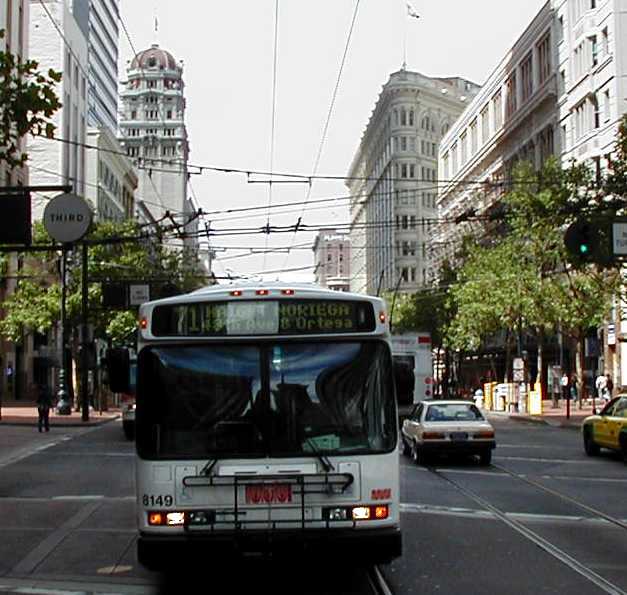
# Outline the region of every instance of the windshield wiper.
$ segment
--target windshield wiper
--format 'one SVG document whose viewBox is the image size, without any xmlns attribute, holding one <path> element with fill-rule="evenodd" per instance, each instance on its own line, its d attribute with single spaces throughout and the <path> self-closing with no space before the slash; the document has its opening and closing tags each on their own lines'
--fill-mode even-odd
<svg viewBox="0 0 627 595">
<path fill-rule="evenodd" d="M 215 466 L 217 462 L 217 458 L 213 460 L 209 460 L 206 464 L 201 470 L 199 474 L 199 475 L 203 476 L 210 476 L 214 466 Z"/>
<path fill-rule="evenodd" d="M 325 472 L 328 473 L 335 470 L 332 464 L 326 455 L 322 454 L 317 448 L 311 438 L 307 437 L 305 440 L 315 455 L 321 463 L 323 467 Z"/>
</svg>

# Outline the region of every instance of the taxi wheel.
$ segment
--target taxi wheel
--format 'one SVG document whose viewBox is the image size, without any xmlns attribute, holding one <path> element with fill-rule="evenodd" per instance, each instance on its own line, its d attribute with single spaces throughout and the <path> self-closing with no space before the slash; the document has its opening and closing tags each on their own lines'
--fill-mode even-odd
<svg viewBox="0 0 627 595">
<path fill-rule="evenodd" d="M 590 430 L 586 430 L 584 434 L 584 447 L 585 453 L 589 456 L 595 456 L 599 454 L 599 446 L 595 443 L 591 434 Z"/>
<path fill-rule="evenodd" d="M 621 452 L 623 460 L 623 461 L 627 466 L 627 436 L 623 435 L 622 437 L 621 435 Z"/>
</svg>

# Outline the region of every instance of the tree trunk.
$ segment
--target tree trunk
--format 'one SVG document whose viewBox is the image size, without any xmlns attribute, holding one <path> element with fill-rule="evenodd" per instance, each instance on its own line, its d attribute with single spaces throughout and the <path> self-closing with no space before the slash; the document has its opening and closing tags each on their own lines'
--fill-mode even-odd
<svg viewBox="0 0 627 595">
<path fill-rule="evenodd" d="M 577 376 L 578 398 L 578 408 L 581 409 L 584 399 L 587 399 L 587 387 L 585 381 L 585 332 L 580 328 L 577 338 L 577 353 L 576 362 Z"/>
<path fill-rule="evenodd" d="M 544 350 L 545 336 L 544 329 L 540 328 L 537 333 L 537 370 L 536 385 L 540 387 L 542 397 L 548 396 L 547 375 L 545 368 L 546 365 L 544 355 Z"/>
</svg>

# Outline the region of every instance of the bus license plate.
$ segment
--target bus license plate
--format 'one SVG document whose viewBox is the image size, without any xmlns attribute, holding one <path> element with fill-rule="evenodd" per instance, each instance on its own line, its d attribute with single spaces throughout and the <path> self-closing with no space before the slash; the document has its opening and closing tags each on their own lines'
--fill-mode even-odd
<svg viewBox="0 0 627 595">
<path fill-rule="evenodd" d="M 283 504 L 292 502 L 292 490 L 290 484 L 255 484 L 253 485 L 247 485 L 245 491 L 246 504 Z"/>
</svg>

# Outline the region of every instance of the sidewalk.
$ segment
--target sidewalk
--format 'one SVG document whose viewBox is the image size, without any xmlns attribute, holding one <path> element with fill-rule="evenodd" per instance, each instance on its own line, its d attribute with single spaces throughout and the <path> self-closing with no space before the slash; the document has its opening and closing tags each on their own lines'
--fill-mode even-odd
<svg viewBox="0 0 627 595">
<path fill-rule="evenodd" d="M 55 408 L 50 410 L 50 427 L 73 427 L 98 426 L 118 418 L 122 415 L 118 408 L 109 408 L 109 410 L 102 412 L 90 409 L 88 421 L 82 421 L 82 412 L 72 410 L 70 415 L 58 415 Z M 32 402 L 22 403 L 14 402 L 1 403 L 0 410 L 1 416 L 0 425 L 19 425 L 36 426 L 38 422 L 38 414 L 36 406 Z"/>
<path fill-rule="evenodd" d="M 567 415 L 566 401 L 560 399 L 558 408 L 554 408 L 551 400 L 544 400 L 542 403 L 542 415 L 532 415 L 524 413 L 489 411 L 487 416 L 506 417 L 518 421 L 525 421 L 545 424 L 557 427 L 581 428 L 582 423 L 585 418 L 593 414 L 592 409 L 592 402 L 586 402 L 581 410 L 578 403 L 570 402 L 570 416 Z M 595 401 L 597 412 L 601 410 L 603 402 Z"/>
</svg>

